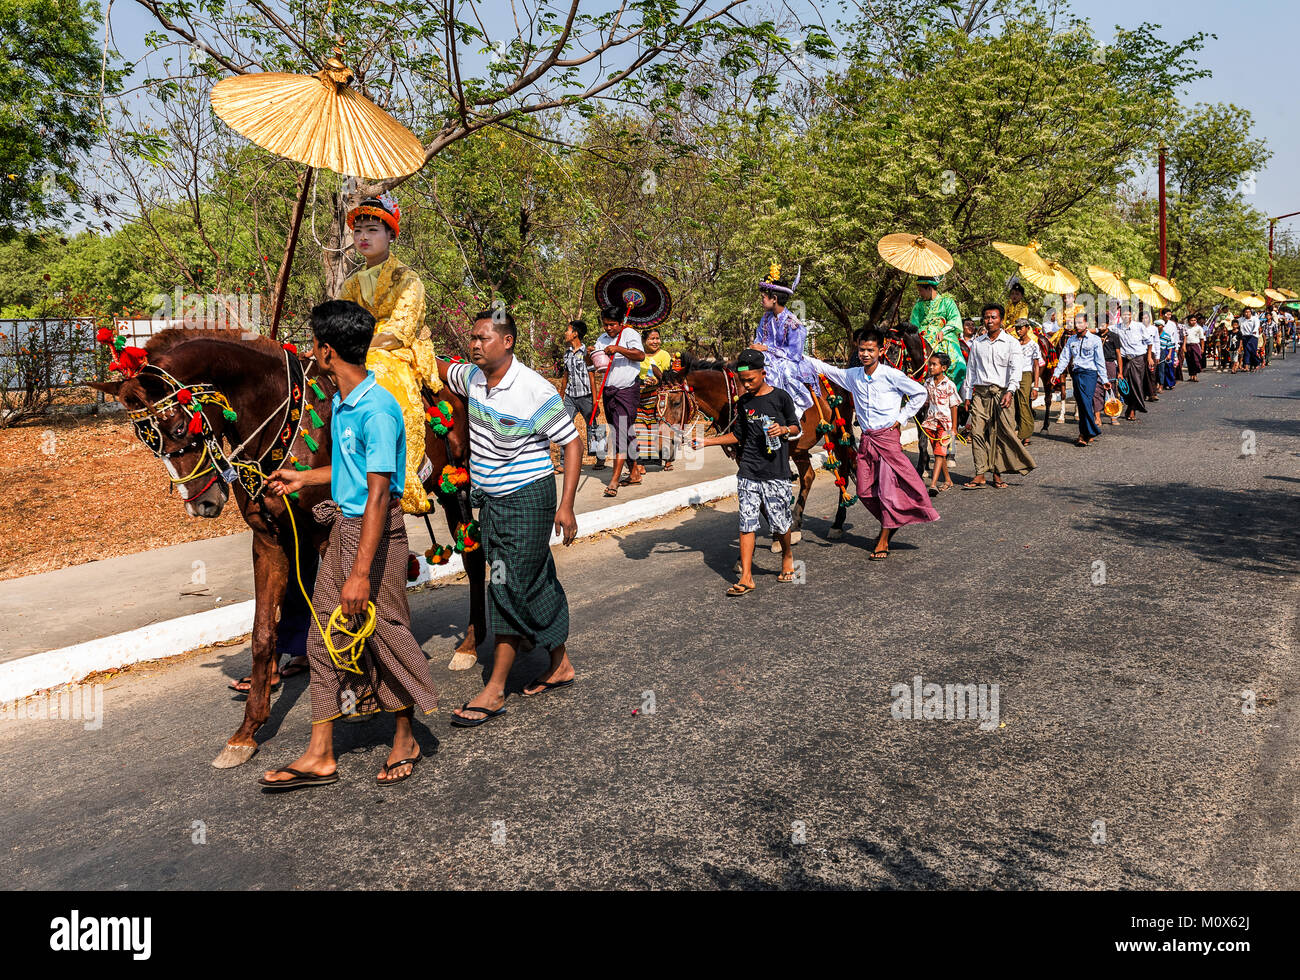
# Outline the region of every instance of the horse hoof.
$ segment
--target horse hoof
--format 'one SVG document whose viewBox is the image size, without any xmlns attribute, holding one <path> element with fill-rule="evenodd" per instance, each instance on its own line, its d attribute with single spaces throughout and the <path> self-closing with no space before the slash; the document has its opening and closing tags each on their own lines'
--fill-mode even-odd
<svg viewBox="0 0 1300 980">
<path fill-rule="evenodd" d="M 211 764 L 214 768 L 223 769 L 235 768 L 245 763 L 257 753 L 258 745 L 243 745 L 227 744 Z"/>
<path fill-rule="evenodd" d="M 475 666 L 477 662 L 477 657 L 475 653 L 467 653 L 458 651 L 453 656 L 448 665 L 448 669 L 455 671 L 467 670 Z"/>
<path fill-rule="evenodd" d="M 839 528 L 831 528 L 828 533 L 828 540 L 838 540 L 843 538 L 843 529 Z"/>
</svg>

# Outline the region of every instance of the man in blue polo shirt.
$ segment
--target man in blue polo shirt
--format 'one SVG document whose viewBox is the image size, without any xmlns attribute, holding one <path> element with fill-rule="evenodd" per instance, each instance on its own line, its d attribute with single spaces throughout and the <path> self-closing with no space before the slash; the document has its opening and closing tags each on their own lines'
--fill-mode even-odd
<svg viewBox="0 0 1300 980">
<path fill-rule="evenodd" d="M 338 387 L 331 406 L 331 466 L 301 471 L 281 469 L 270 475 L 269 489 L 282 496 L 309 486 L 329 485 L 338 510 L 312 594 L 316 621 L 309 633 L 310 693 L 313 727 L 308 750 L 288 768 L 266 772 L 260 783 L 265 789 L 277 791 L 338 781 L 332 736 L 333 721 L 343 714 L 365 713 L 365 701 L 396 715 L 393 747 L 376 780 L 382 786 L 408 779 L 422 756 L 411 726 L 415 704 L 427 714 L 438 709 L 437 697 L 427 659 L 411 632 L 406 587 L 408 544 L 400 502 L 405 480 L 405 430 L 400 406 L 364 366 L 376 321 L 361 305 L 348 301 L 328 301 L 311 310 L 315 361 Z M 373 602 L 376 625 L 353 669 L 348 669 L 345 649 L 352 637 L 366 622 Z M 344 618 L 341 629 L 329 620 L 337 608 Z M 345 651 L 337 659 L 327 650 L 326 633 L 335 649 Z"/>
</svg>

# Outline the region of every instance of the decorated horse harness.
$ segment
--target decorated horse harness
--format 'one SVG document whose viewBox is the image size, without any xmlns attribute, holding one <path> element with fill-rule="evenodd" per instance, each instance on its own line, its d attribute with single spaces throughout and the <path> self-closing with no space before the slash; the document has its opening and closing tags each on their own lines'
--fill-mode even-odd
<svg viewBox="0 0 1300 980">
<path fill-rule="evenodd" d="M 144 363 L 136 376 L 148 374 L 162 381 L 171 390 L 145 408 L 127 413 L 138 439 L 158 458 L 169 461 L 191 451 L 197 444 L 201 445 L 200 457 L 191 473 L 169 477 L 173 488 L 213 474 L 198 492 L 184 500 L 188 503 L 205 493 L 219 478 L 231 487 L 240 486 L 252 502 L 256 502 L 265 494 L 267 474 L 262 465 L 269 459 L 274 471 L 288 458 L 298 469 L 307 468 L 288 452 L 299 433 L 313 452 L 319 447 L 310 435 L 302 431 L 303 414 L 310 413 L 316 428 L 324 425 L 319 416 L 306 402 L 308 384 L 323 398 L 316 381 L 307 378 L 305 368 L 287 347 L 284 351 L 288 395 L 250 435 L 233 450 L 227 453 L 204 410 L 209 406 L 219 407 L 226 421 L 234 422 L 238 418 L 228 399 L 215 385 L 204 383 L 186 385 L 158 365 Z M 175 452 L 163 452 L 164 435 L 158 419 L 176 409 L 187 418 L 188 441 Z M 244 449 L 278 416 L 281 424 L 277 436 L 256 459 L 243 458 Z"/>
</svg>

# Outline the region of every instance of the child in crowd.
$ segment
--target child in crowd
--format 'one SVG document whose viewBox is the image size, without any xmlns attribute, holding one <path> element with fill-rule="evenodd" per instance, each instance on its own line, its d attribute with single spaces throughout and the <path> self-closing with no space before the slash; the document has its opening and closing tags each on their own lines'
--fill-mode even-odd
<svg viewBox="0 0 1300 980">
<path fill-rule="evenodd" d="M 931 356 L 928 362 L 928 377 L 925 385 L 927 393 L 927 415 L 921 427 L 930 440 L 936 462 L 929 487 L 930 497 L 954 487 L 948 468 L 952 437 L 957 427 L 957 411 L 961 400 L 955 385 L 946 375 L 952 361 L 946 353 L 940 352 Z M 937 485 L 941 476 L 944 481 L 942 485 Z"/>
</svg>

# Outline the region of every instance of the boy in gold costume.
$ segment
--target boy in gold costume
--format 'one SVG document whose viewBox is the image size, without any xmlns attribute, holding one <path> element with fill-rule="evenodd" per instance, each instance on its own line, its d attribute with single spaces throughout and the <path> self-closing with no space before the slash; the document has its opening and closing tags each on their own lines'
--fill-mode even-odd
<svg viewBox="0 0 1300 980">
<path fill-rule="evenodd" d="M 399 235 L 400 209 L 391 194 L 385 193 L 378 198 L 368 198 L 350 212 L 347 219 L 357 251 L 365 260 L 367 266 L 346 279 L 340 298 L 358 303 L 376 319 L 375 335 L 366 358 L 366 369 L 373 371 L 377 382 L 395 397 L 401 409 L 406 429 L 406 489 L 401 500 L 403 511 L 419 515 L 432 509 L 419 472 L 426 458 L 424 453 L 426 417 L 421 392 L 422 385 L 435 393 L 442 389 L 430 333 L 425 321 L 425 291 L 419 276 L 391 253 L 391 245 Z"/>
</svg>

